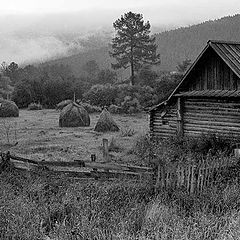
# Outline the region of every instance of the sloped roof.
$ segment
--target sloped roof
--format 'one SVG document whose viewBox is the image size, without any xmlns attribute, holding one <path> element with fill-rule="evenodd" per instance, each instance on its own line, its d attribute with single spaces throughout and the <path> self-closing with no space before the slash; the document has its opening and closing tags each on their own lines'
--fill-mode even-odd
<svg viewBox="0 0 240 240">
<path fill-rule="evenodd" d="M 206 49 L 212 48 L 219 56 L 230 68 L 240 79 L 240 42 L 227 41 L 209 40 L 206 46 L 205 47 L 196 59 L 191 66 L 184 75 L 182 79 L 178 85 L 173 91 L 166 101 L 164 102 L 165 106 L 169 100 L 173 97 L 179 88 L 185 80 L 189 74 L 195 66 L 204 53 L 208 50 Z M 164 103 L 161 103 L 157 105 L 150 109 L 150 111 L 154 110 L 163 104 Z"/>
<path fill-rule="evenodd" d="M 217 41 L 209 41 L 208 43 L 215 51 L 224 61 L 232 70 L 240 79 L 240 43 L 235 42 Z"/>
<path fill-rule="evenodd" d="M 194 91 L 182 92 L 173 95 L 177 97 L 179 96 L 190 97 L 217 97 L 221 98 L 232 97 L 240 97 L 240 90 L 197 90 L 199 91 L 195 90 Z"/>
</svg>

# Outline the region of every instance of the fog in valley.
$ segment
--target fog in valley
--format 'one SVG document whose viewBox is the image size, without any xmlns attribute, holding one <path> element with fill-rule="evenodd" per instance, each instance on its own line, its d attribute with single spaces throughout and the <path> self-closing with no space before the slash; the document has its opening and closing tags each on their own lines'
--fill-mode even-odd
<svg viewBox="0 0 240 240">
<path fill-rule="evenodd" d="M 84 51 L 105 46 L 110 43 L 113 32 L 112 23 L 125 12 L 132 11 L 142 13 L 145 19 L 150 21 L 152 33 L 155 33 L 177 28 L 183 26 L 187 26 L 210 19 L 218 18 L 222 16 L 236 13 L 236 7 L 238 2 L 234 0 L 229 2 L 217 1 L 193 1 L 188 0 L 184 1 L 179 1 L 173 0 L 164 2 L 155 0 L 147 1 L 136 1 L 136 0 L 116 2 L 110 1 L 90 1 L 86 2 L 73 0 L 67 1 L 33 1 L 26 0 L 18 1 L 2 2 L 0 12 L 0 31 L 1 35 L 0 42 L 0 62 L 4 61 L 8 63 L 14 61 L 23 64 L 41 62 L 47 60 L 75 54 Z"/>
</svg>

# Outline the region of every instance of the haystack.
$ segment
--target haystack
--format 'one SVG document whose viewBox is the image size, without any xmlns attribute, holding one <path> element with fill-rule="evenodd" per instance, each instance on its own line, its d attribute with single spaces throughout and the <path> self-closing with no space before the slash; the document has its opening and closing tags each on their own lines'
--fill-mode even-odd
<svg viewBox="0 0 240 240">
<path fill-rule="evenodd" d="M 99 119 L 95 127 L 94 131 L 100 132 L 115 131 L 119 131 L 119 128 L 113 119 L 110 113 L 104 107 L 104 109 L 100 115 Z"/>
<path fill-rule="evenodd" d="M 62 101 L 56 105 L 56 109 L 58 110 L 62 110 L 64 107 L 73 102 L 72 100 L 65 100 L 63 101 Z"/>
<path fill-rule="evenodd" d="M 59 126 L 62 127 L 74 127 L 89 126 L 90 124 L 90 118 L 88 113 L 83 107 L 79 105 L 74 102 L 72 102 L 63 108 L 60 114 L 59 121 Z"/>
<path fill-rule="evenodd" d="M 0 99 L 0 117 L 19 117 L 19 110 L 16 104 L 12 101 L 7 100 L 3 99 Z"/>
</svg>

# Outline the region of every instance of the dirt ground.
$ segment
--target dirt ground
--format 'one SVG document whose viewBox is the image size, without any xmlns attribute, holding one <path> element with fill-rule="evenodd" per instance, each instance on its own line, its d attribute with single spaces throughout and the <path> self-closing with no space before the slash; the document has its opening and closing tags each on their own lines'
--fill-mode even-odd
<svg viewBox="0 0 240 240">
<path fill-rule="evenodd" d="M 80 160 L 89 161 L 91 154 L 96 154 L 97 158 L 97 161 L 103 161 L 102 152 L 102 139 L 107 138 L 111 144 L 111 153 L 112 161 L 135 164 L 144 165 L 144 163 L 139 162 L 138 158 L 133 154 L 131 150 L 137 138 L 149 131 L 149 124 L 148 115 L 143 113 L 131 116 L 127 115 L 112 115 L 114 119 L 120 127 L 120 131 L 118 132 L 99 133 L 94 131 L 94 127 L 100 114 L 90 114 L 91 122 L 90 127 L 60 128 L 58 125 L 58 121 L 60 112 L 55 110 L 40 110 L 36 111 L 20 110 L 20 116 L 17 118 L 0 118 L 0 132 L 1 136 L 0 145 L 0 151 L 5 151 L 9 149 L 12 154 L 29 158 L 36 160 L 67 161 Z M 15 142 L 19 142 L 16 146 L 12 146 Z"/>
</svg>

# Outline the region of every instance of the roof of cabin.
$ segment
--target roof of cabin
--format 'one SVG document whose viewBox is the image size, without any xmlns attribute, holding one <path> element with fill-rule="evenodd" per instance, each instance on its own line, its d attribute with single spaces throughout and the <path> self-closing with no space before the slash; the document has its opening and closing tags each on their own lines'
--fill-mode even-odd
<svg viewBox="0 0 240 240">
<path fill-rule="evenodd" d="M 194 90 L 194 91 L 185 92 L 181 92 L 176 94 L 174 94 L 174 96 L 179 97 L 179 96 L 188 97 L 218 97 L 223 98 L 228 97 L 240 97 L 240 90 L 202 90 L 198 91 Z"/>
<path fill-rule="evenodd" d="M 166 101 L 160 103 L 160 104 L 153 106 L 150 110 L 150 111 L 154 110 L 159 107 L 163 104 L 166 105 L 169 100 L 174 96 L 178 96 L 175 94 L 199 60 L 206 51 L 207 49 L 212 48 L 221 58 L 230 68 L 240 79 L 240 42 L 227 41 L 209 40 L 207 44 L 200 54 L 198 56 L 191 66 L 184 75 L 182 79 L 178 85 L 173 91 Z M 217 90 L 205 90 L 203 91 L 195 91 L 183 93 L 185 96 L 194 96 L 192 95 L 186 95 L 187 94 L 195 94 L 192 92 L 198 92 L 201 96 L 205 96 L 207 95 L 212 97 L 214 95 L 209 95 L 216 93 Z M 234 97 L 240 97 L 239 93 L 235 93 L 240 91 L 237 91 L 219 90 L 219 98 L 220 97 L 222 97 L 223 93 L 226 97 L 233 97 L 234 93 L 235 94 L 239 95 Z M 225 94 L 224 91 L 229 93 L 229 96 L 226 92 Z M 216 94 L 214 96 L 217 97 Z"/>
</svg>

